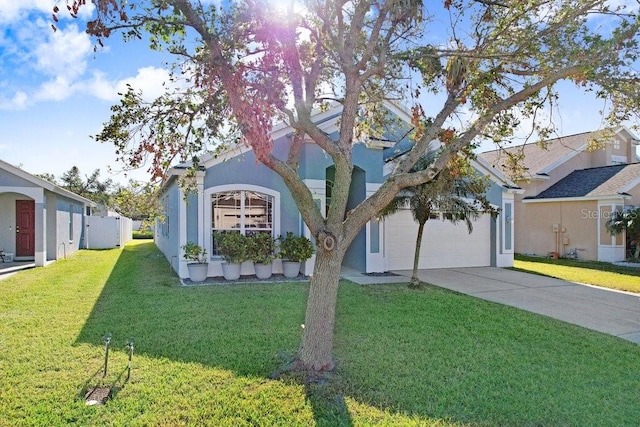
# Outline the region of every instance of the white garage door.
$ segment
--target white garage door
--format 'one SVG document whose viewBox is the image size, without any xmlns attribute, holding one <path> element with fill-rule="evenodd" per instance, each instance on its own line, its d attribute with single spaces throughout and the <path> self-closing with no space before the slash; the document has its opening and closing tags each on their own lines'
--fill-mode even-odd
<svg viewBox="0 0 640 427">
<path fill-rule="evenodd" d="M 483 266 L 490 266 L 491 240 L 490 234 L 491 217 L 487 213 L 473 223 L 473 232 L 469 234 L 465 223 L 460 222 L 454 225 L 450 222 L 439 219 L 432 219 L 426 222 L 422 243 L 419 265 L 419 269 Z M 412 269 L 418 225 L 414 220 L 409 210 L 403 210 L 384 220 L 386 266 L 389 270 Z"/>
</svg>

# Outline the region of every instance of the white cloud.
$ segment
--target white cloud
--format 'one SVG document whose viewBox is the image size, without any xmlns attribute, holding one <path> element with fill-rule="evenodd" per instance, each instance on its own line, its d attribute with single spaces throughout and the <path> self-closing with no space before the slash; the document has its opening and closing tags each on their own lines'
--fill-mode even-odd
<svg viewBox="0 0 640 427">
<path fill-rule="evenodd" d="M 27 94 L 21 91 L 20 91 L 15 94 L 15 95 L 12 100 L 12 104 L 19 108 L 23 108 L 27 105 L 28 98 Z"/>
<path fill-rule="evenodd" d="M 63 76 L 57 76 L 57 77 L 42 84 L 39 88 L 35 96 L 36 100 L 41 101 L 60 101 L 66 99 L 74 93 L 74 89 L 72 88 L 68 79 Z"/>
<path fill-rule="evenodd" d="M 136 71 L 123 71 L 128 67 L 118 67 L 115 71 L 131 77 L 115 77 L 95 68 L 92 60 L 94 41 L 83 31 L 84 19 L 69 20 L 57 26 L 55 33 L 50 27 L 53 20 L 49 17 L 56 2 L 61 9 L 60 16 L 68 16 L 64 0 L 0 0 L 0 25 L 4 22 L 10 22 L 5 27 L 9 30 L 0 32 L 0 110 L 15 110 L 28 108 L 38 102 L 51 101 L 62 101 L 76 95 L 86 95 L 111 102 L 119 100 L 118 92 L 125 92 L 127 83 L 137 90 L 142 90 L 146 99 L 157 98 L 166 89 L 162 84 L 169 81 L 169 72 L 161 68 L 151 67 L 140 68 Z M 83 8 L 85 14 L 92 10 L 92 6 Z"/>
<path fill-rule="evenodd" d="M 162 83 L 168 83 L 169 79 L 169 74 L 167 70 L 161 68 L 151 67 L 145 67 L 139 69 L 136 76 L 119 81 L 116 86 L 117 92 L 125 93 L 127 89 L 126 86 L 128 84 L 136 90 L 141 90 L 145 98 L 150 99 L 154 99 L 165 93 L 165 87 Z"/>
<path fill-rule="evenodd" d="M 11 67 L 13 82 L 6 82 L 4 92 L 11 90 L 15 93 L 0 98 L 0 109 L 9 110 L 23 109 L 38 101 L 62 100 L 72 95 L 77 89 L 72 86 L 86 72 L 88 59 L 92 51 L 91 41 L 87 34 L 80 31 L 75 23 L 53 32 L 42 19 L 37 19 L 12 28 L 12 37 L 0 40 L 1 61 L 8 64 L 7 70 Z"/>
<path fill-rule="evenodd" d="M 24 14 L 34 10 L 40 12 L 47 12 L 51 13 L 56 1 L 48 0 L 22 0 L 18 1 L 14 0 L 0 0 L 0 22 L 4 23 L 13 22 L 21 18 Z"/>
<path fill-rule="evenodd" d="M 618 7 L 624 12 L 629 13 L 638 12 L 639 6 L 637 0 L 609 0 L 605 2 L 612 10 L 616 10 Z"/>
<path fill-rule="evenodd" d="M 73 24 L 63 29 L 51 33 L 45 42 L 36 46 L 33 53 L 36 63 L 36 68 L 43 73 L 54 76 L 57 78 L 65 77 L 72 80 L 83 74 L 86 69 L 87 63 L 87 56 L 92 50 L 92 44 L 90 38 L 86 33 L 79 30 L 77 25 Z"/>
<path fill-rule="evenodd" d="M 12 98 L 8 99 L 0 97 L 0 110 L 18 110 L 26 108 L 28 104 L 29 98 L 27 94 L 22 91 L 17 91 Z"/>
<path fill-rule="evenodd" d="M 167 70 L 150 66 L 138 69 L 135 76 L 117 80 L 110 81 L 104 73 L 100 72 L 95 72 L 91 79 L 79 82 L 73 85 L 73 91 L 77 93 L 82 93 L 91 95 L 103 100 L 114 102 L 120 99 L 119 93 L 126 93 L 128 84 L 137 91 L 142 91 L 145 99 L 153 100 L 163 94 L 169 80 L 169 73 Z"/>
<path fill-rule="evenodd" d="M 63 19 L 71 17 L 67 11 L 66 6 L 64 1 L 54 0 L 0 0 L 0 24 L 4 24 L 17 22 L 23 20 L 26 15 L 33 12 L 42 14 L 50 17 L 56 4 L 61 9 L 58 17 Z M 91 2 L 86 2 L 88 3 L 79 10 L 79 17 L 85 19 L 91 16 L 95 8 Z M 50 22 L 53 23 L 52 17 Z"/>
<path fill-rule="evenodd" d="M 82 86 L 82 91 L 103 100 L 110 101 L 116 101 L 118 98 L 117 91 L 113 82 L 109 81 L 104 73 L 96 70 L 91 79 L 78 84 Z"/>
</svg>

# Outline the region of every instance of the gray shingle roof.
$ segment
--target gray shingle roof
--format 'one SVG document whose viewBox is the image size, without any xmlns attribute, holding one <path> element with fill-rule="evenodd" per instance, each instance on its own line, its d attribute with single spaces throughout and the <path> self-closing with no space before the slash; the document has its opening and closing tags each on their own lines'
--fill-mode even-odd
<svg viewBox="0 0 640 427">
<path fill-rule="evenodd" d="M 546 190 L 536 196 L 525 198 L 532 200 L 560 198 L 583 197 L 614 196 L 620 194 L 633 181 L 640 177 L 640 163 L 624 165 L 617 165 L 584 169 L 574 171 L 558 182 Z"/>
</svg>

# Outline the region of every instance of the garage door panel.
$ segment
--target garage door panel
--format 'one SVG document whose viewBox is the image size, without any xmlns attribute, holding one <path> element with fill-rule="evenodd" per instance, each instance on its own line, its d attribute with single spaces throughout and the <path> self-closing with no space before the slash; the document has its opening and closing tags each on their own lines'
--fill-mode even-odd
<svg viewBox="0 0 640 427">
<path fill-rule="evenodd" d="M 430 220 L 426 223 L 422 243 L 419 265 L 420 269 L 474 266 L 486 266 L 490 265 L 491 234 L 490 229 L 490 215 L 484 215 L 473 223 L 473 232 L 469 234 L 465 223 L 452 224 L 450 221 Z M 418 225 L 414 220 L 409 210 L 401 211 L 385 220 L 385 254 L 388 269 L 412 269 L 413 261 Z"/>
</svg>

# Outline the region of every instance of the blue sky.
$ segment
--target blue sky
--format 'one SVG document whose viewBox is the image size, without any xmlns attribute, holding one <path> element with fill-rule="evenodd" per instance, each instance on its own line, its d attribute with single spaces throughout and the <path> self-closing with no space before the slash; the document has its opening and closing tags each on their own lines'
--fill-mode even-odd
<svg viewBox="0 0 640 427">
<path fill-rule="evenodd" d="M 139 171 L 126 176 L 120 172 L 122 165 L 117 163 L 114 146 L 95 142 L 89 137 L 99 132 L 103 123 L 109 120 L 109 107 L 120 100 L 117 93 L 124 88 L 126 83 L 143 90 L 148 98 L 158 93 L 167 74 L 162 67 L 163 59 L 160 54 L 150 51 L 145 40 L 123 44 L 118 36 L 112 37 L 105 48 L 97 53 L 93 52 L 93 43 L 83 31 L 83 19 L 91 10 L 87 6 L 82 17 L 76 21 L 61 12 L 57 33 L 51 30 L 51 12 L 56 0 L 0 0 L 0 159 L 21 167 L 31 173 L 51 173 L 58 176 L 75 165 L 86 175 L 99 168 L 103 178 L 109 177 L 124 184 L 128 177 L 146 181 L 146 173 Z M 555 122 L 563 135 L 594 130 L 603 126 L 598 111 L 603 107 L 602 103 L 566 84 L 557 111 L 553 112 Z M 518 132 L 524 136 L 527 132 L 526 126 Z M 632 4 L 636 0 L 615 0 Z M 493 148 L 484 144 L 483 149 Z"/>
<path fill-rule="evenodd" d="M 75 20 L 60 12 L 59 30 L 53 33 L 51 13 L 55 0 L 0 0 L 0 151 L 0 158 L 33 173 L 51 173 L 58 176 L 75 165 L 86 175 L 100 168 L 102 178 L 109 177 L 124 183 L 129 177 L 121 173 L 122 165 L 116 162 L 115 149 L 112 145 L 97 143 L 89 137 L 99 132 L 103 123 L 109 120 L 110 106 L 119 101 L 118 93 L 129 83 L 151 95 L 158 93 L 167 74 L 162 68 L 162 56 L 149 50 L 143 41 L 123 45 L 118 36 L 114 37 L 102 51 L 93 53 L 94 42 L 83 32 L 83 19 Z M 129 175 L 133 179 L 146 180 L 146 174 L 141 171 Z"/>
</svg>

